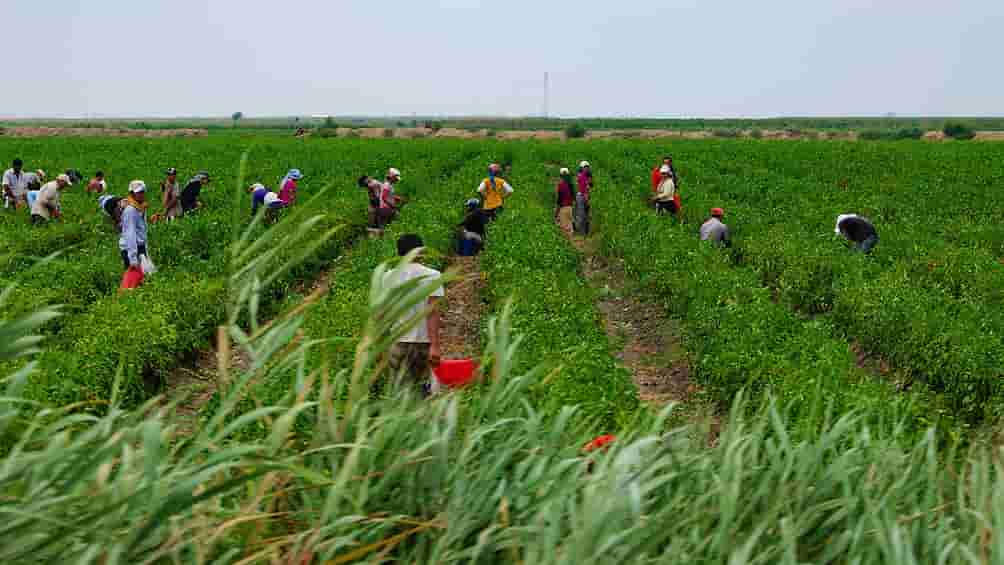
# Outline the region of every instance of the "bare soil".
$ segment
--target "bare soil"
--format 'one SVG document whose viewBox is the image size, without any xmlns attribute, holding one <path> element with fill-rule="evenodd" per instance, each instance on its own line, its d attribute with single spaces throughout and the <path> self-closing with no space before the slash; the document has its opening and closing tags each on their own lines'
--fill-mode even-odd
<svg viewBox="0 0 1004 565">
<path fill-rule="evenodd" d="M 454 256 L 450 262 L 450 268 L 456 270 L 457 278 L 447 286 L 445 299 L 446 305 L 442 313 L 441 336 L 440 346 L 442 358 L 479 358 L 481 351 L 481 325 L 482 307 L 481 292 L 483 281 L 480 275 L 479 262 L 477 257 Z"/>
<path fill-rule="evenodd" d="M 176 137 L 204 137 L 208 135 L 208 130 L 191 128 L 187 129 L 152 129 L 148 130 L 124 128 L 75 128 L 18 126 L 16 127 L 0 128 L 0 135 L 16 137 L 132 137 L 153 138 Z"/>
<path fill-rule="evenodd" d="M 612 344 L 621 346 L 616 356 L 631 373 L 641 400 L 657 407 L 673 402 L 685 402 L 700 389 L 690 378 L 690 362 L 682 347 L 678 325 L 666 316 L 663 306 L 648 301 L 628 287 L 623 266 L 619 260 L 612 260 L 595 253 L 593 244 L 588 240 L 573 236 L 572 242 L 584 254 L 581 266 L 584 275 L 589 284 L 598 290 L 597 306 L 603 318 L 604 328 Z"/>
</svg>

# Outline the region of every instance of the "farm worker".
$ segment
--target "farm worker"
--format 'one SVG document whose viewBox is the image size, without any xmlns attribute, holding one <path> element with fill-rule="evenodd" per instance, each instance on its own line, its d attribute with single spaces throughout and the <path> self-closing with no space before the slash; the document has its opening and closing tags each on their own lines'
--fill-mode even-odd
<svg viewBox="0 0 1004 565">
<path fill-rule="evenodd" d="M 280 188 L 279 197 L 285 206 L 290 206 L 294 204 L 296 197 L 297 187 L 297 182 L 303 178 L 302 172 L 297 169 L 290 169 L 280 183 Z"/>
<path fill-rule="evenodd" d="M 26 199 L 27 187 L 27 181 L 23 172 L 22 173 L 23 161 L 19 158 L 15 158 L 12 163 L 12 167 L 4 172 L 2 179 L 2 186 L 4 201 L 4 208 L 11 208 L 16 209 L 24 205 Z"/>
<path fill-rule="evenodd" d="M 106 182 L 104 178 L 104 173 L 101 171 L 97 171 L 94 177 L 90 180 L 85 188 L 88 193 L 94 193 L 98 194 L 103 193 L 106 189 Z"/>
<path fill-rule="evenodd" d="M 26 200 L 29 211 L 35 200 L 37 199 L 40 188 L 46 177 L 45 172 L 40 169 L 34 172 L 24 172 L 23 175 L 26 191 Z"/>
<path fill-rule="evenodd" d="M 183 211 L 180 198 L 181 194 L 180 186 L 177 180 L 177 170 L 172 167 L 165 171 L 166 176 L 165 180 L 161 182 L 162 200 L 164 211 L 164 217 L 170 221 L 183 215 Z"/>
<path fill-rule="evenodd" d="M 61 192 L 67 187 L 73 185 L 70 179 L 67 175 L 63 174 L 58 176 L 55 180 L 45 184 L 38 192 L 37 198 L 35 198 L 30 210 L 32 224 L 40 224 L 48 221 L 54 218 L 59 218 L 61 214 L 60 197 Z"/>
<path fill-rule="evenodd" d="M 458 226 L 458 238 L 461 244 L 465 241 L 471 241 L 473 246 L 472 255 L 476 255 L 483 247 L 486 235 L 487 218 L 480 209 L 480 201 L 477 199 L 470 199 L 465 202 L 466 211 L 463 220 Z"/>
<path fill-rule="evenodd" d="M 125 201 L 120 197 L 108 194 L 98 197 L 99 210 L 103 211 L 115 228 L 121 232 L 121 217 Z"/>
<path fill-rule="evenodd" d="M 842 236 L 847 240 L 852 243 L 855 249 L 866 254 L 870 253 L 878 242 L 878 236 L 875 228 L 871 221 L 856 214 L 842 214 L 837 217 L 835 229 L 835 233 Z"/>
<path fill-rule="evenodd" d="M 72 185 L 81 182 L 83 179 L 83 177 L 79 170 L 73 169 L 68 169 L 64 172 L 70 180 Z"/>
<path fill-rule="evenodd" d="M 561 230 L 570 235 L 572 232 L 572 219 L 573 207 L 575 200 L 572 177 L 568 168 L 562 167 L 559 171 L 559 181 L 556 188 L 556 199 L 555 220 Z"/>
<path fill-rule="evenodd" d="M 727 225 L 722 222 L 724 214 L 723 208 L 711 208 L 711 216 L 708 220 L 704 222 L 700 228 L 700 239 L 703 241 L 711 241 L 726 247 L 731 247 L 730 235 L 730 231 Z"/>
<path fill-rule="evenodd" d="M 661 170 L 663 166 L 668 166 L 670 170 L 671 175 L 675 189 L 675 195 L 674 200 L 678 211 L 682 210 L 682 204 L 679 192 L 679 182 L 677 173 L 671 156 L 665 156 L 661 165 L 657 165 L 652 171 L 652 187 L 653 193 L 658 193 L 659 186 L 662 181 L 662 174 Z"/>
<path fill-rule="evenodd" d="M 260 183 L 255 183 L 249 189 L 252 195 L 252 217 L 257 214 L 258 208 L 263 206 L 268 210 L 275 210 L 284 207 L 284 204 L 277 193 L 271 191 L 266 187 Z"/>
<path fill-rule="evenodd" d="M 181 192 L 179 200 L 183 214 L 187 214 L 202 206 L 200 196 L 202 188 L 210 182 L 209 172 L 202 171 L 198 173 L 189 181 Z"/>
<path fill-rule="evenodd" d="M 410 330 L 399 338 L 389 351 L 388 364 L 395 377 L 402 376 L 419 385 L 430 384 L 432 389 L 438 388 L 430 380 L 430 369 L 439 365 L 440 359 L 440 313 L 438 309 L 438 302 L 445 294 L 442 284 L 436 286 L 424 303 L 417 304 L 402 314 L 398 322 L 399 325 L 420 315 L 424 308 L 427 312 L 425 316 Z M 396 288 L 418 278 L 420 284 L 434 282 L 441 277 L 441 273 L 416 262 L 412 262 L 395 268 L 384 275 L 384 285 L 390 288 Z M 422 239 L 416 234 L 404 234 L 397 241 L 398 255 L 403 257 L 411 252 L 424 246 Z"/>
<path fill-rule="evenodd" d="M 584 235 L 588 235 L 590 228 L 590 220 L 589 216 L 590 204 L 590 193 L 593 185 L 593 181 L 590 163 L 587 161 L 581 161 L 579 167 L 577 177 L 577 189 L 574 216 L 574 226 L 575 232 Z"/>
<path fill-rule="evenodd" d="M 128 197 L 122 203 L 121 220 L 121 233 L 119 241 L 119 247 L 124 266 L 128 270 L 141 270 L 142 257 L 147 254 L 147 233 L 146 210 L 148 205 L 145 198 L 146 187 L 144 182 L 140 180 L 130 181 Z"/>
<path fill-rule="evenodd" d="M 482 181 L 477 190 L 483 196 L 483 210 L 486 214 L 489 220 L 494 220 L 503 210 L 504 201 L 513 193 L 513 189 L 501 176 L 501 168 L 497 163 L 493 163 L 489 166 L 488 173 L 488 177 Z"/>
<path fill-rule="evenodd" d="M 402 199 L 395 194 L 395 186 L 401 179 L 401 172 L 397 169 L 392 167 L 388 171 L 385 177 L 385 182 L 381 184 L 377 213 L 377 225 L 379 229 L 383 229 L 389 222 L 395 218 L 399 211 L 402 201 Z"/>
<path fill-rule="evenodd" d="M 670 167 L 667 165 L 662 165 L 660 169 L 661 180 L 659 184 L 658 189 L 652 199 L 659 214 L 663 214 L 667 212 L 676 215 L 679 209 L 676 199 L 676 190 Z"/>
<path fill-rule="evenodd" d="M 377 215 L 380 204 L 380 196 L 383 186 L 380 181 L 367 175 L 362 175 L 357 182 L 359 187 L 367 190 L 368 196 L 368 228 L 378 228 L 378 217 Z"/>
</svg>

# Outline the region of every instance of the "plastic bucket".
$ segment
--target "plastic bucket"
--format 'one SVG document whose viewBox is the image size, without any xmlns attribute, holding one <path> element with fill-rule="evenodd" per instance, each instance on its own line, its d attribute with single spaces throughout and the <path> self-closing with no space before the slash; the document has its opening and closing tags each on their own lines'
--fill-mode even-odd
<svg viewBox="0 0 1004 565">
<path fill-rule="evenodd" d="M 437 367 L 433 368 L 433 372 L 437 380 L 442 384 L 452 388 L 461 387 L 470 383 L 474 376 L 476 365 L 473 360 L 469 359 L 450 359 L 442 360 Z"/>
</svg>

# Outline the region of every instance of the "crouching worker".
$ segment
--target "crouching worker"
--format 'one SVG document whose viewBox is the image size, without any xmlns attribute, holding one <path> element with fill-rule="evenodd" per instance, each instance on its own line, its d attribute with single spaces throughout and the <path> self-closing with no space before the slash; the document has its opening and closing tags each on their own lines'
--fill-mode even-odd
<svg viewBox="0 0 1004 565">
<path fill-rule="evenodd" d="M 394 379 L 401 379 L 419 388 L 425 394 L 438 391 L 430 370 L 440 364 L 440 313 L 438 309 L 438 300 L 445 295 L 443 287 L 439 285 L 432 292 L 425 301 L 417 304 L 403 313 L 397 323 L 397 327 L 416 317 L 420 318 L 412 328 L 398 339 L 389 352 L 388 364 Z M 410 281 L 417 280 L 420 285 L 438 280 L 442 275 L 439 271 L 426 267 L 416 262 L 412 262 L 398 267 L 386 273 L 383 280 L 384 286 L 391 289 L 401 287 Z M 423 241 L 417 234 L 401 235 L 397 242 L 398 255 L 403 257 L 414 251 L 423 247 Z"/>
<path fill-rule="evenodd" d="M 367 175 L 363 175 L 358 179 L 357 183 L 359 187 L 367 190 L 368 196 L 368 229 L 378 229 L 378 212 L 380 205 L 380 197 L 382 189 L 382 183 L 378 180 Z"/>
<path fill-rule="evenodd" d="M 835 229 L 835 233 L 843 237 L 852 244 L 854 249 L 863 253 L 869 254 L 878 242 L 878 237 L 877 232 L 873 224 L 868 219 L 855 214 L 842 214 L 837 217 Z"/>
<path fill-rule="evenodd" d="M 466 211 L 464 219 L 458 226 L 458 251 L 461 256 L 470 256 L 477 255 L 484 246 L 485 236 L 485 228 L 488 221 L 486 216 L 480 209 L 480 202 L 476 199 L 470 199 L 465 203 Z"/>
<path fill-rule="evenodd" d="M 664 164 L 660 169 L 660 181 L 656 191 L 652 198 L 655 207 L 658 214 L 663 214 L 668 213 L 676 215 L 679 210 L 679 205 L 676 196 L 676 188 L 671 169 L 669 166 Z"/>
<path fill-rule="evenodd" d="M 725 247 L 731 247 L 730 231 L 728 226 L 722 222 L 724 214 L 723 208 L 711 208 L 711 216 L 700 228 L 700 239 L 703 241 L 710 241 Z"/>
<path fill-rule="evenodd" d="M 129 195 L 122 203 L 121 220 L 121 233 L 119 241 L 120 252 L 126 272 L 123 278 L 123 288 L 132 288 L 141 284 L 143 278 L 142 259 L 147 253 L 147 232 L 146 213 L 147 205 L 145 198 L 146 185 L 142 180 L 135 180 L 129 183 Z M 138 281 L 133 284 L 127 284 L 127 280 Z"/>
<path fill-rule="evenodd" d="M 61 174 L 55 180 L 45 184 L 38 192 L 37 196 L 32 203 L 30 211 L 32 224 L 41 224 L 53 219 L 61 217 L 60 194 L 64 190 L 73 183 L 66 174 Z"/>
<path fill-rule="evenodd" d="M 108 194 L 98 197 L 99 209 L 105 214 L 117 231 L 121 231 L 121 219 L 123 208 L 126 202 L 123 198 Z"/>
<path fill-rule="evenodd" d="M 252 208 L 251 212 L 252 218 L 257 214 L 259 208 L 264 206 L 266 210 L 266 216 L 269 221 L 274 221 L 275 218 L 274 211 L 285 207 L 285 203 L 280 198 L 278 194 L 270 190 L 260 183 L 255 183 L 248 189 L 252 196 Z"/>
</svg>

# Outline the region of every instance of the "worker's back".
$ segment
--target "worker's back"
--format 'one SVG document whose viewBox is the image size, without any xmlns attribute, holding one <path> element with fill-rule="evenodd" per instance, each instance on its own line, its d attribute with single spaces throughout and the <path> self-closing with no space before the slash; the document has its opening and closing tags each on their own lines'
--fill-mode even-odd
<svg viewBox="0 0 1004 565">
<path fill-rule="evenodd" d="M 727 242 L 730 238 L 729 227 L 718 218 L 712 217 L 703 224 L 700 229 L 700 238 L 702 241 Z"/>
</svg>

